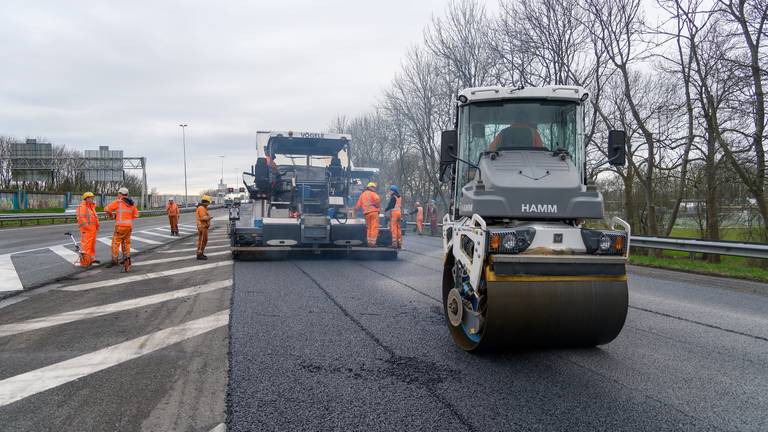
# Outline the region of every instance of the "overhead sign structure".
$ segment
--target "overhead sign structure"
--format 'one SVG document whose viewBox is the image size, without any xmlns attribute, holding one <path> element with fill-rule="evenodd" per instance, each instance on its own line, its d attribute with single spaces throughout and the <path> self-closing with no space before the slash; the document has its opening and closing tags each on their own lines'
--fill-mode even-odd
<svg viewBox="0 0 768 432">
<path fill-rule="evenodd" d="M 47 182 L 52 181 L 53 177 L 54 162 L 51 143 L 38 143 L 36 139 L 28 139 L 23 143 L 11 143 L 11 151 L 10 160 L 13 180 L 19 182 Z"/>
<path fill-rule="evenodd" d="M 123 150 L 109 150 L 109 146 L 100 146 L 98 150 L 85 150 L 84 154 L 85 158 L 85 171 L 84 169 L 85 180 L 89 182 L 121 182 L 124 180 L 123 161 Z"/>
</svg>

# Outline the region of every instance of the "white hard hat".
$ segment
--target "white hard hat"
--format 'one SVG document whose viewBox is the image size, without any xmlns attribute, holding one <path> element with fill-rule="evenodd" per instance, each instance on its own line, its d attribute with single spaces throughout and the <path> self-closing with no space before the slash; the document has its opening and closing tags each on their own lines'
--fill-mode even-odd
<svg viewBox="0 0 768 432">
<path fill-rule="evenodd" d="M 121 187 L 118 191 L 119 194 L 128 195 L 129 192 L 127 188 L 125 187 Z"/>
<path fill-rule="evenodd" d="M 168 200 L 171 201 L 175 201 L 175 198 L 173 197 L 169 197 Z"/>
</svg>

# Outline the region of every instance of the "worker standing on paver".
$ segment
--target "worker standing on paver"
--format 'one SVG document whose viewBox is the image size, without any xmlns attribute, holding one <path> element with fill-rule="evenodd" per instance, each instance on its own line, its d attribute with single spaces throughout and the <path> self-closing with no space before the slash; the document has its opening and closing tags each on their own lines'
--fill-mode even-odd
<svg viewBox="0 0 768 432">
<path fill-rule="evenodd" d="M 415 209 L 413 211 L 416 215 L 416 229 L 420 236 L 423 234 L 424 211 L 424 210 L 420 202 L 416 201 L 415 205 Z"/>
<path fill-rule="evenodd" d="M 169 220 L 171 235 L 174 236 L 179 236 L 178 227 L 178 223 L 180 212 L 178 205 L 174 202 L 174 198 L 172 197 L 168 199 L 168 203 L 166 206 L 166 210 Z"/>
<path fill-rule="evenodd" d="M 115 219 L 115 227 L 111 244 L 112 264 L 117 266 L 120 248 L 122 250 L 126 272 L 130 267 L 130 253 L 131 247 L 130 242 L 133 220 L 139 217 L 138 210 L 134 202 L 128 195 L 128 188 L 122 187 L 118 191 L 118 196 L 116 200 L 106 206 L 104 209 L 108 216 Z"/>
<path fill-rule="evenodd" d="M 95 245 L 98 231 L 100 223 L 95 210 L 94 195 L 92 192 L 85 192 L 82 196 L 83 200 L 78 206 L 76 210 L 76 215 L 80 233 L 81 241 L 81 249 L 80 266 L 87 267 L 93 264 L 98 264 L 101 262 L 96 260 Z"/>
<path fill-rule="evenodd" d="M 429 201 L 427 208 L 427 218 L 430 223 L 430 236 L 436 236 L 438 231 L 438 212 L 436 203 L 434 199 Z"/>
<path fill-rule="evenodd" d="M 390 198 L 387 206 L 384 211 L 389 215 L 389 226 L 392 239 L 392 248 L 401 249 L 402 245 L 401 216 L 401 207 L 402 199 L 397 186 L 392 184 L 390 187 Z"/>
<path fill-rule="evenodd" d="M 201 203 L 197 205 L 196 214 L 196 220 L 198 233 L 197 246 L 197 260 L 206 260 L 209 258 L 203 254 L 208 240 L 208 232 L 210 225 L 210 221 L 212 218 L 209 214 L 207 208 L 211 201 L 211 198 L 207 195 L 203 195 L 201 198 Z"/>
<path fill-rule="evenodd" d="M 369 247 L 375 247 L 378 238 L 379 222 L 380 198 L 375 191 L 377 183 L 369 182 L 359 198 L 355 206 L 355 209 L 362 208 L 366 223 L 367 237 L 367 243 Z"/>
</svg>

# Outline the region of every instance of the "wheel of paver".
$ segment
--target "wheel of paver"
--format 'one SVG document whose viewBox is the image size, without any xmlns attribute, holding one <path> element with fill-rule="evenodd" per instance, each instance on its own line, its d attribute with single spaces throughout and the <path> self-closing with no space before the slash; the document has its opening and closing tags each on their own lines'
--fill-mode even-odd
<svg viewBox="0 0 768 432">
<path fill-rule="evenodd" d="M 621 277 L 609 278 L 597 277 L 593 279 L 530 277 L 503 278 L 494 276 L 492 280 L 486 280 L 486 275 L 493 272 L 484 272 L 477 295 L 467 295 L 471 290 L 466 272 L 458 265 L 448 265 L 444 268 L 443 281 L 443 306 L 447 324 L 453 340 L 461 348 L 467 351 L 478 351 L 519 347 L 580 347 L 600 345 L 610 342 L 619 334 L 625 322 L 628 306 L 628 293 L 626 279 Z"/>
</svg>

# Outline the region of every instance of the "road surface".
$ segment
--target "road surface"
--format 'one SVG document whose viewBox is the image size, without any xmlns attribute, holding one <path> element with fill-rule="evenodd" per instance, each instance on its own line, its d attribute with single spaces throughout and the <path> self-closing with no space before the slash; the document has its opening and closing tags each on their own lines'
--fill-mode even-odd
<svg viewBox="0 0 768 432">
<path fill-rule="evenodd" d="M 630 268 L 630 310 L 625 329 L 613 343 L 593 349 L 526 350 L 484 355 L 467 354 L 452 345 L 442 316 L 439 283 L 441 256 L 439 239 L 409 236 L 398 261 L 298 260 L 279 262 L 231 262 L 223 228 L 214 232 L 208 261 L 194 261 L 192 238 L 170 243 L 142 255 L 129 275 L 105 267 L 0 301 L 0 431 L 159 430 L 230 431 L 279 430 L 469 430 L 692 430 L 768 431 L 768 285 L 640 268 Z"/>
</svg>

